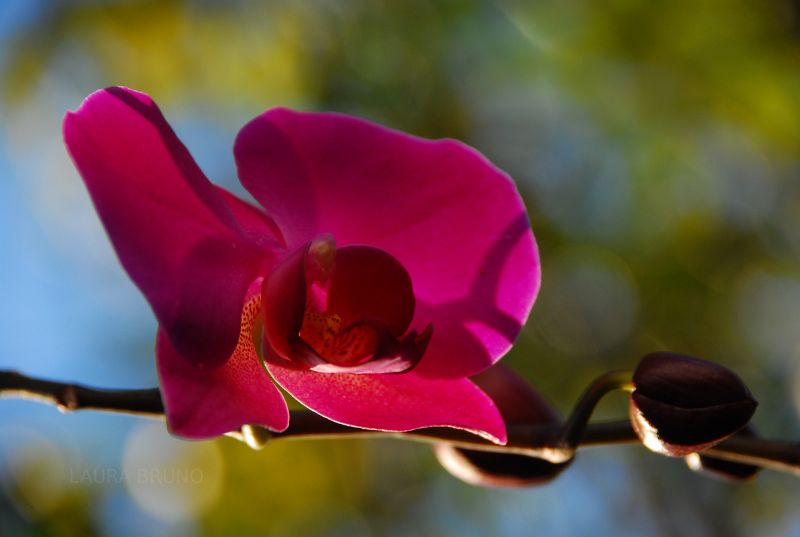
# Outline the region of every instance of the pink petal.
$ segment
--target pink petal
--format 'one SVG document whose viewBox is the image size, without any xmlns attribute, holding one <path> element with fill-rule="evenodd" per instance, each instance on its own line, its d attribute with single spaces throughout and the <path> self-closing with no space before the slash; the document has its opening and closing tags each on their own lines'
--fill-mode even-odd
<svg viewBox="0 0 800 537">
<path fill-rule="evenodd" d="M 277 108 L 263 114 L 244 127 L 236 140 L 235 151 L 240 177 L 246 188 L 268 209 L 284 233 L 289 247 L 295 247 L 322 233 L 332 233 L 339 245 L 362 244 L 380 248 L 398 259 L 411 276 L 418 306 L 412 326 L 420 330 L 430 322 L 435 327 L 430 347 L 416 371 L 424 376 L 456 378 L 482 371 L 502 356 L 517 336 L 528 315 L 539 287 L 539 263 L 536 245 L 521 198 L 511 180 L 476 151 L 453 140 L 432 141 L 421 139 L 342 115 L 302 113 Z"/>
<path fill-rule="evenodd" d="M 360 428 L 389 431 L 406 431 L 426 427 L 445 426 L 468 430 L 501 444 L 506 442 L 505 426 L 497 408 L 490 398 L 468 379 L 442 380 L 422 378 L 414 373 L 375 375 L 329 374 L 294 368 L 274 360 L 266 362 L 268 369 L 277 382 L 302 404 L 323 416 L 336 422 Z"/>
<path fill-rule="evenodd" d="M 282 396 L 261 365 L 253 343 L 253 330 L 260 307 L 259 281 L 251 287 L 250 298 L 241 316 L 241 329 L 236 349 L 228 361 L 222 366 L 211 371 L 195 368 L 178 355 L 163 331 L 159 331 L 156 350 L 159 375 L 169 429 L 175 435 L 194 439 L 211 438 L 239 428 L 245 424 L 258 424 L 276 431 L 283 431 L 288 427 L 289 415 L 287 406 Z"/>
<path fill-rule="evenodd" d="M 247 288 L 265 269 L 261 266 L 272 258 L 268 254 L 254 248 L 251 244 L 216 240 L 203 240 L 187 253 L 172 283 L 160 282 L 174 299 L 173 303 L 165 303 L 166 313 L 159 316 L 159 309 L 154 308 L 161 324 L 176 351 L 196 367 L 213 368 L 223 364 L 234 350 L 238 337 L 240 317 Z"/>
<path fill-rule="evenodd" d="M 265 341 L 282 360 L 293 360 L 293 351 L 290 338 L 299 333 L 302 323 L 305 304 L 306 290 L 304 264 L 307 246 L 296 249 L 285 257 L 271 272 L 265 280 L 262 290 Z"/>
<path fill-rule="evenodd" d="M 285 249 L 285 241 L 280 230 L 277 225 L 263 210 L 244 201 L 221 187 L 216 187 L 217 191 L 225 200 L 242 232 L 254 241 L 270 249 L 278 246 Z"/>
<path fill-rule="evenodd" d="M 240 312 L 247 287 L 269 261 L 265 245 L 277 243 L 268 237 L 255 241 L 242 229 L 234 214 L 241 212 L 234 202 L 222 195 L 205 177 L 148 96 L 125 88 L 116 87 L 98 91 L 88 97 L 77 111 L 68 113 L 64 121 L 65 143 L 83 179 L 123 266 L 146 297 L 176 350 L 195 363 L 215 367 L 228 357 L 236 344 Z"/>
</svg>

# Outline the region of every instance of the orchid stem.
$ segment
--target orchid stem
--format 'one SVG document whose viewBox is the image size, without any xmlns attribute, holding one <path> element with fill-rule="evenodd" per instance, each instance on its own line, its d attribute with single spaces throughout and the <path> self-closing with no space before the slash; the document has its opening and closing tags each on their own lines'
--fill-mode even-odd
<svg viewBox="0 0 800 537">
<path fill-rule="evenodd" d="M 400 433 L 366 430 L 338 424 L 309 411 L 291 411 L 290 427 L 282 433 L 270 433 L 259 426 L 246 426 L 243 431 L 228 434 L 258 448 L 262 447 L 271 439 L 302 439 L 323 438 L 386 437 L 430 443 L 449 443 L 466 449 L 527 455 L 555 462 L 561 462 L 573 456 L 576 447 L 638 443 L 638 439 L 628 420 L 602 423 L 588 423 L 589 416 L 602 396 L 615 389 L 629 389 L 630 373 L 613 372 L 600 377 L 587 388 L 564 425 L 511 425 L 508 429 L 508 444 L 497 445 L 465 431 L 449 428 L 432 428 Z M 164 419 L 164 409 L 159 389 L 115 390 L 97 389 L 80 384 L 64 383 L 34 378 L 10 371 L 0 371 L 0 397 L 14 397 L 31 399 L 56 406 L 63 412 L 82 410 L 108 411 Z M 719 458 L 756 465 L 800 476 L 800 443 L 743 437 L 733 437 L 702 452 Z"/>
<path fill-rule="evenodd" d="M 158 388 L 126 390 L 109 390 L 92 388 L 79 384 L 57 382 L 29 377 L 13 371 L 0 371 L 0 397 L 12 397 L 30 399 L 56 406 L 62 413 L 78 410 L 95 410 L 156 417 L 163 416 L 164 409 Z"/>
<path fill-rule="evenodd" d="M 574 407 L 570 415 L 564 424 L 557 445 L 562 451 L 563 462 L 573 457 L 576 450 L 580 443 L 588 424 L 590 418 L 600 400 L 607 394 L 616 390 L 633 391 L 632 372 L 628 371 L 613 371 L 604 374 L 591 383 L 585 390 Z"/>
</svg>

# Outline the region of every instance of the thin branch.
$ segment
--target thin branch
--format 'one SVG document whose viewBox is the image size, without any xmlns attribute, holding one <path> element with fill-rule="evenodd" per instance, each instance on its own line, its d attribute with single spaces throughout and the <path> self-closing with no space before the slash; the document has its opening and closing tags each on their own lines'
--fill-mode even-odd
<svg viewBox="0 0 800 537">
<path fill-rule="evenodd" d="M 78 384 L 56 382 L 29 377 L 13 371 L 0 371 L 0 397 L 12 397 L 30 399 L 57 406 L 60 411 L 65 412 L 77 410 L 96 410 L 159 417 L 165 413 L 158 388 L 130 390 L 111 390 L 97 389 Z"/>
<path fill-rule="evenodd" d="M 638 439 L 628 420 L 602 423 L 586 424 L 592 409 L 602 395 L 615 388 L 626 388 L 625 376 L 618 372 L 602 377 L 590 385 L 565 425 L 511 425 L 508 429 L 508 443 L 502 447 L 465 431 L 449 428 L 431 428 L 401 433 L 367 430 L 337 424 L 309 411 L 291 411 L 290 427 L 282 433 L 270 433 L 259 427 L 250 427 L 230 434 L 251 444 L 262 445 L 269 439 L 302 439 L 325 438 L 385 437 L 432 443 L 444 442 L 468 449 L 527 455 L 555 462 L 561 462 L 572 456 L 575 447 L 638 443 Z M 31 378 L 12 371 L 0 371 L 0 397 L 16 397 L 27 398 L 54 405 L 64 412 L 88 409 L 163 418 L 164 410 L 158 388 L 135 390 L 99 390 L 79 384 L 64 383 Z M 735 436 L 702 452 L 722 459 L 752 464 L 800 476 L 800 443 L 739 436 Z"/>
</svg>

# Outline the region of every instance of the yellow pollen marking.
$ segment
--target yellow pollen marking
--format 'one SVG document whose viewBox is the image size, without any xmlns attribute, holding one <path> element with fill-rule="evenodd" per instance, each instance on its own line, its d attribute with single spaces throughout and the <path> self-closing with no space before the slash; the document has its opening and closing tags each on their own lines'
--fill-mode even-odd
<svg viewBox="0 0 800 537">
<path fill-rule="evenodd" d="M 300 333 L 300 337 L 314 349 L 319 354 L 324 356 L 328 355 L 333 345 L 336 338 L 341 330 L 342 321 L 340 316 L 335 314 L 326 314 L 314 311 L 307 307 L 302 327 Z"/>
<path fill-rule="evenodd" d="M 256 351 L 258 345 L 256 339 L 260 339 L 260 331 L 254 330 L 261 313 L 261 297 L 259 293 L 247 300 L 243 308 L 241 316 L 240 332 L 234 354 L 248 353 Z"/>
</svg>

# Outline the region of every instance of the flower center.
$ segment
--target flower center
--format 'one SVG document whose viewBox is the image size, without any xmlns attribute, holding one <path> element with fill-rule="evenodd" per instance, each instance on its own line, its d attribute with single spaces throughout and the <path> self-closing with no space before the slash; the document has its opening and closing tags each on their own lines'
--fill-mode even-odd
<svg viewBox="0 0 800 537">
<path fill-rule="evenodd" d="M 408 329 L 414 317 L 415 299 L 409 274 L 400 262 L 385 251 L 365 245 L 348 245 L 338 249 L 331 234 L 319 236 L 288 256 L 265 281 L 262 293 L 264 308 L 265 335 L 276 357 L 324 373 L 382 374 L 409 371 L 422 357 L 433 333 L 429 324 L 420 332 Z"/>
<path fill-rule="evenodd" d="M 331 363 L 342 366 L 348 366 L 357 365 L 368 360 L 375 354 L 379 341 L 378 333 L 371 327 L 367 325 L 356 325 L 348 328 L 344 326 L 341 316 L 335 313 L 324 313 L 316 311 L 311 306 L 307 306 L 305 311 L 302 325 L 299 336 L 323 358 Z"/>
</svg>

